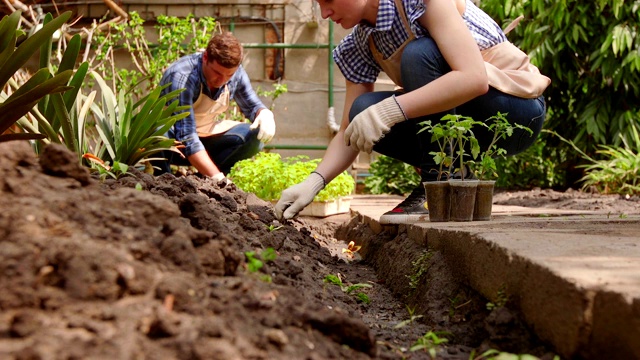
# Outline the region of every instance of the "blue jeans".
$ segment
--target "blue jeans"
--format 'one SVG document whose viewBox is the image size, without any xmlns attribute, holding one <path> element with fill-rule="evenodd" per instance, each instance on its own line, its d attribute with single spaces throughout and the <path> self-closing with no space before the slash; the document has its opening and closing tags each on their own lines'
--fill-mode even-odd
<svg viewBox="0 0 640 360">
<path fill-rule="evenodd" d="M 436 124 L 447 113 L 469 116 L 476 120 L 485 120 L 501 111 L 511 124 L 520 124 L 532 130 L 532 134 L 524 130 L 516 129 L 512 136 L 498 142 L 497 146 L 506 150 L 508 156 L 522 152 L 532 145 L 542 129 L 546 111 L 544 96 L 534 99 L 521 98 L 507 94 L 490 87 L 487 93 L 446 112 L 412 119 L 397 124 L 378 142 L 374 145 L 373 150 L 384 155 L 397 159 L 420 169 L 423 182 L 435 180 L 437 176 L 437 167 L 430 152 L 438 150 L 437 143 L 431 143 L 431 133 L 427 131 L 417 134 L 421 127 L 417 124 L 428 119 Z M 451 70 L 433 40 L 426 37 L 412 40 L 406 47 L 402 55 L 401 72 L 405 92 L 415 90 L 445 74 Z M 355 116 L 368 107 L 400 92 L 385 91 L 362 94 L 354 102 L 348 115 L 351 122 Z M 473 131 L 483 151 L 488 147 L 493 135 L 484 127 L 474 127 Z"/>
<path fill-rule="evenodd" d="M 262 150 L 264 144 L 257 139 L 259 129 L 250 130 L 250 124 L 243 123 L 232 128 L 228 131 L 222 134 L 205 137 L 200 138 L 208 154 L 216 165 L 224 174 L 228 173 L 235 163 L 241 160 L 250 158 Z M 156 157 L 164 157 L 167 161 L 154 161 L 153 165 L 161 169 L 155 171 L 155 175 L 159 175 L 165 172 L 170 172 L 170 164 L 186 166 L 190 165 L 188 160 L 171 151 L 164 151 Z"/>
</svg>

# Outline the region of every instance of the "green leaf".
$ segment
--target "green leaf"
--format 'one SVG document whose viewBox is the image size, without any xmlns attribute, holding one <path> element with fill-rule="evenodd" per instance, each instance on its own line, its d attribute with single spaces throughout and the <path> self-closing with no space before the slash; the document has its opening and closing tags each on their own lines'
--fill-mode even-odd
<svg viewBox="0 0 640 360">
<path fill-rule="evenodd" d="M 0 137 L 0 142 L 12 141 L 17 140 L 38 140 L 46 138 L 46 136 L 42 134 L 28 133 L 14 133 L 12 134 L 1 134 Z"/>
<path fill-rule="evenodd" d="M 54 32 L 62 26 L 71 16 L 71 12 L 68 11 L 46 24 L 38 31 L 21 43 L 9 59 L 2 65 L 2 69 L 0 72 L 0 86 L 4 86 L 10 77 L 29 60 L 29 59 L 39 48 L 42 43 L 47 42 Z"/>
<path fill-rule="evenodd" d="M 21 91 L 15 93 L 0 105 L 0 133 L 6 131 L 9 127 L 33 108 L 41 98 L 49 94 L 66 91 L 70 88 L 65 85 L 73 72 L 67 71 L 40 83 L 25 92 Z"/>
</svg>

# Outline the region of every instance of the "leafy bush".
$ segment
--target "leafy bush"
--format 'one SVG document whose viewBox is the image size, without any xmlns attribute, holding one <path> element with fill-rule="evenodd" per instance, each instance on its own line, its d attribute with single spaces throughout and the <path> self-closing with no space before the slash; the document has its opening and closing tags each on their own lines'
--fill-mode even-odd
<svg viewBox="0 0 640 360">
<path fill-rule="evenodd" d="M 566 174 L 562 169 L 563 163 L 567 156 L 567 149 L 563 147 L 551 147 L 547 141 L 548 137 L 544 132 L 533 145 L 523 152 L 513 156 L 504 157 L 499 157 L 495 159 L 498 176 L 495 186 L 499 188 L 508 189 L 530 189 L 535 187 L 546 188 L 563 188 L 566 182 L 565 178 Z"/>
<path fill-rule="evenodd" d="M 582 165 L 586 170 L 586 174 L 581 180 L 583 183 L 583 189 L 594 188 L 600 193 L 635 194 L 640 194 L 640 135 L 634 130 L 632 139 L 622 138 L 624 148 L 618 148 L 611 146 L 603 145 L 596 152 L 596 158 L 590 156 L 580 149 L 572 142 L 563 138 L 556 133 L 553 133 L 563 141 L 571 145 L 589 164 Z"/>
<path fill-rule="evenodd" d="M 244 191 L 253 193 L 260 198 L 267 201 L 278 200 L 283 190 L 304 180 L 319 165 L 320 159 L 310 159 L 306 156 L 298 156 L 282 159 L 280 154 L 261 152 L 251 159 L 247 159 L 237 162 L 230 171 L 229 176 L 237 186 Z M 347 172 L 343 172 L 333 180 L 315 197 L 313 201 L 327 201 L 336 199 L 340 197 L 350 195 L 354 189 L 355 183 L 353 179 Z"/>
<path fill-rule="evenodd" d="M 100 73 L 105 80 L 112 81 L 112 88 L 118 90 L 118 86 L 122 86 L 127 90 L 143 91 L 143 88 L 131 88 L 131 84 L 137 84 L 148 78 L 147 90 L 151 90 L 158 85 L 164 71 L 172 63 L 182 56 L 200 51 L 206 47 L 216 25 L 215 19 L 211 17 L 201 17 L 197 19 L 191 14 L 184 18 L 162 15 L 158 16 L 154 28 L 157 34 L 157 45 L 148 41 L 149 37 L 146 33 L 144 27 L 145 22 L 136 11 L 132 11 L 125 22 L 112 24 L 107 32 L 96 32 L 93 37 L 93 43 L 98 44 L 95 48 L 95 56 L 90 62 L 94 70 Z M 115 61 L 113 53 L 119 49 L 125 49 L 130 56 L 135 68 L 131 70 L 123 68 L 113 67 Z"/>
<path fill-rule="evenodd" d="M 632 139 L 634 129 L 639 131 L 640 97 L 640 23 L 638 19 L 638 1 L 610 0 L 585 1 L 573 0 L 563 1 L 527 0 L 517 0 L 506 2 L 502 0 L 482 0 L 479 5 L 498 22 L 506 23 L 522 14 L 526 18 L 509 35 L 509 39 L 531 55 L 532 62 L 538 66 L 541 72 L 551 78 L 551 84 L 545 92 L 549 111 L 545 128 L 555 131 L 591 156 L 602 145 L 621 146 L 623 138 Z M 558 146 L 568 147 L 552 137 L 541 155 L 546 158 L 552 157 Z M 579 156 L 563 159 L 565 169 L 569 171 L 585 160 Z"/>
<path fill-rule="evenodd" d="M 30 133 L 17 133 L 3 134 L 14 124 L 33 109 L 36 104 L 49 95 L 54 95 L 53 99 L 57 102 L 62 99 L 62 93 L 71 89 L 67 84 L 73 74 L 73 70 L 64 70 L 52 76 L 48 67 L 44 66 L 40 69 L 23 84 L 19 85 L 12 78 L 37 50 L 51 48 L 52 35 L 71 17 L 71 12 L 67 12 L 48 22 L 39 30 L 25 40 L 16 47 L 18 38 L 25 34 L 19 27 L 21 12 L 16 10 L 11 15 L 3 17 L 0 23 L 0 87 L 2 91 L 0 95 L 0 141 L 4 141 L 20 139 L 43 139 L 45 135 Z"/>
<path fill-rule="evenodd" d="M 102 94 L 102 107 L 94 106 L 93 111 L 96 122 L 96 129 L 99 134 L 99 139 L 94 148 L 94 154 L 106 163 L 111 164 L 119 163 L 134 166 L 151 158 L 148 157 L 163 150 L 173 150 L 174 140 L 164 136 L 167 130 L 177 121 L 187 116 L 186 106 L 178 106 L 178 101 L 174 100 L 182 90 L 177 90 L 160 97 L 161 91 L 169 85 L 158 87 L 134 104 L 132 94 L 121 90 L 117 97 L 99 74 L 92 72 L 93 76 L 98 83 Z"/>
<path fill-rule="evenodd" d="M 369 172 L 372 173 L 370 177 L 365 178 L 365 187 L 371 194 L 389 194 L 404 195 L 411 192 L 414 188 L 420 185 L 421 179 L 414 167 L 410 165 L 390 157 L 381 154 L 377 159 L 370 164 Z"/>
</svg>

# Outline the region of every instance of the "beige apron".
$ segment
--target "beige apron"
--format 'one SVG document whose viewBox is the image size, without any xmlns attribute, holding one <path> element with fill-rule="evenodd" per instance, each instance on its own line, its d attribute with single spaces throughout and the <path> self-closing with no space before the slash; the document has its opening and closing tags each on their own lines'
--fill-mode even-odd
<svg viewBox="0 0 640 360">
<path fill-rule="evenodd" d="M 540 73 L 537 67 L 529 62 L 529 57 L 510 42 L 506 41 L 487 49 L 481 51 L 487 73 L 489 85 L 505 93 L 524 98 L 538 98 L 550 83 L 550 79 Z M 409 37 L 386 61 L 382 55 L 376 48 L 370 35 L 369 40 L 369 47 L 375 59 L 382 69 L 395 84 L 401 87 L 401 56 L 406 45 L 416 37 L 412 32 L 401 0 L 394 0 Z M 505 31 L 506 34 L 513 29 L 523 17 L 519 17 L 509 25 Z M 465 8 L 464 1 L 455 1 L 457 9 L 463 15 Z"/>
<path fill-rule="evenodd" d="M 228 109 L 230 102 L 230 93 L 226 84 L 222 93 L 216 101 L 207 96 L 201 91 L 200 96 L 193 105 L 193 114 L 196 121 L 196 129 L 199 136 L 204 137 L 221 134 L 242 123 L 241 122 L 230 120 L 219 120 L 218 116 L 223 113 Z"/>
<path fill-rule="evenodd" d="M 395 2 L 398 9 L 404 25 L 409 35 L 408 39 L 390 56 L 385 60 L 383 54 L 378 51 L 371 36 L 369 36 L 369 47 L 375 60 L 391 80 L 398 86 L 402 87 L 401 72 L 401 59 L 404 49 L 409 42 L 416 38 L 412 32 L 406 16 L 406 14 L 401 0 L 396 0 Z"/>
</svg>

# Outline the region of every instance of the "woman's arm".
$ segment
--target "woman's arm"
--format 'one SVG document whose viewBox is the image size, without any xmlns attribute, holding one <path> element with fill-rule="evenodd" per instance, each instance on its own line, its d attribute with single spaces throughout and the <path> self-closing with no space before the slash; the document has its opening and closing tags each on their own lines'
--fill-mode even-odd
<svg viewBox="0 0 640 360">
<path fill-rule="evenodd" d="M 323 158 L 316 170 L 323 175 L 328 182 L 329 182 L 349 167 L 353 163 L 359 152 L 346 145 L 344 139 L 344 132 L 349 124 L 349 113 L 352 105 L 356 98 L 364 93 L 372 92 L 374 88 L 374 84 L 369 83 L 365 84 L 357 84 L 346 80 L 346 93 L 344 109 L 340 129 L 331 141 Z"/>
<path fill-rule="evenodd" d="M 477 45 L 461 16 L 456 3 L 450 0 L 425 0 L 426 12 L 420 17 L 419 22 L 429 33 L 436 43 L 444 58 L 451 68 L 450 72 L 416 90 L 396 97 L 398 101 L 408 118 L 412 118 L 446 111 L 467 102 L 476 97 L 485 94 L 488 90 L 488 81 L 484 63 Z"/>
</svg>

